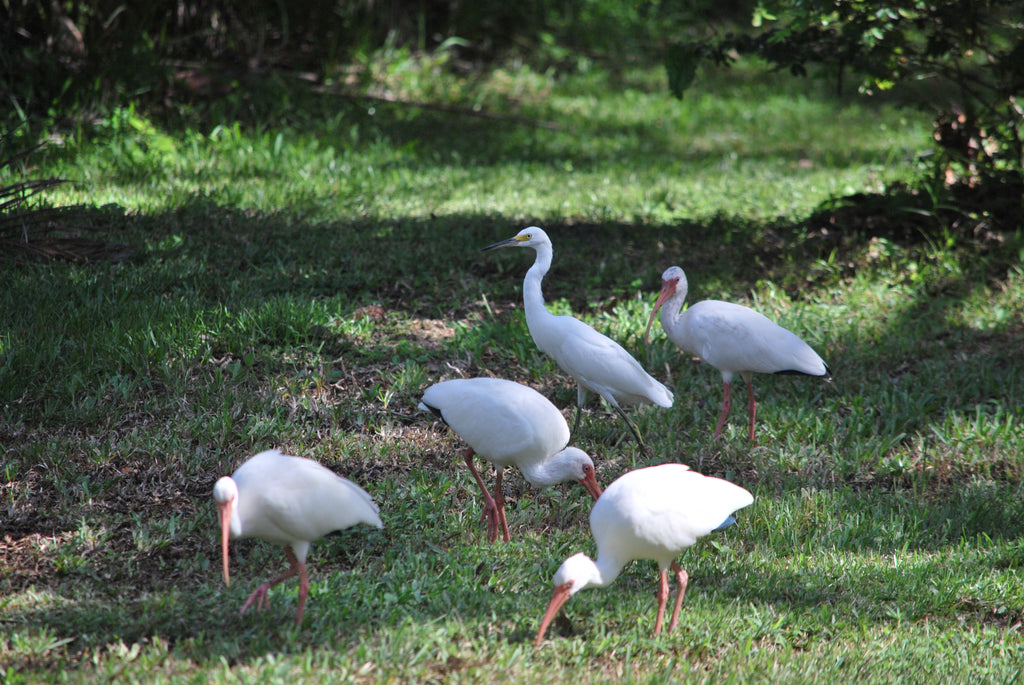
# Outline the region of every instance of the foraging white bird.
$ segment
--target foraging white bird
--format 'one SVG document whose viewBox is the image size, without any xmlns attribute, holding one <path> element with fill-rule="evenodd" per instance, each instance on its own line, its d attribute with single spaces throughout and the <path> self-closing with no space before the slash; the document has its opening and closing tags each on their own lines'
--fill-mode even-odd
<svg viewBox="0 0 1024 685">
<path fill-rule="evenodd" d="M 659 602 L 654 634 L 660 634 L 669 592 L 667 573 L 670 567 L 677 577 L 679 588 L 668 632 L 675 629 L 688 581 L 688 574 L 675 561 L 676 556 L 703 536 L 735 523 L 734 512 L 752 503 L 753 497 L 747 490 L 728 481 L 699 474 L 680 464 L 664 464 L 628 472 L 612 483 L 594 505 L 590 518 L 590 525 L 598 550 L 596 562 L 581 552 L 566 559 L 554 576 L 554 591 L 541 623 L 535 644 L 539 646 L 551 621 L 568 598 L 588 586 L 603 587 L 612 584 L 627 563 L 635 559 L 651 559 L 657 562 L 660 571 Z"/>
<path fill-rule="evenodd" d="M 291 566 L 283 575 L 258 586 L 241 608 L 240 615 L 254 603 L 259 611 L 269 606 L 268 589 L 289 578 L 299 575 L 299 597 L 296 625 L 301 623 L 309 587 L 305 562 L 312 542 L 331 532 L 348 528 L 361 523 L 382 528 L 378 507 L 363 489 L 313 460 L 284 454 L 279 450 L 267 450 L 250 458 L 230 476 L 221 477 L 215 484 L 213 495 L 219 509 L 222 537 L 223 574 L 226 585 L 230 586 L 229 563 L 229 540 L 253 537 L 282 544 Z"/>
<path fill-rule="evenodd" d="M 485 505 L 481 518 L 488 520 L 488 539 L 495 542 L 500 526 L 505 542 L 511 541 L 505 514 L 502 481 L 504 469 L 510 466 L 518 467 L 528 482 L 539 488 L 570 480 L 578 480 L 596 500 L 601 494 L 592 460 L 585 452 L 575 447 L 568 447 L 569 431 L 564 417 L 550 401 L 533 389 L 515 382 L 496 378 L 472 378 L 443 381 L 426 389 L 419 407 L 435 413 L 468 444 L 463 457 L 483 494 Z M 474 453 L 495 465 L 497 472 L 494 497 L 489 494 L 481 476 L 473 464 Z"/>
<path fill-rule="evenodd" d="M 582 409 L 589 391 L 600 395 L 625 421 L 642 448 L 644 444 L 637 430 L 619 406 L 649 402 L 668 409 L 673 403 L 673 394 L 662 384 L 650 376 L 622 346 L 573 316 L 554 316 L 545 307 L 541 284 L 551 265 L 553 253 L 551 241 L 542 229 L 532 226 L 521 230 L 515 237 L 486 246 L 483 251 L 510 246 L 533 248 L 536 253 L 535 262 L 525 275 L 523 295 L 526 320 L 530 333 L 539 349 L 552 358 L 562 369 L 576 380 L 578 393 L 577 411 L 573 432 L 578 428 Z"/>
<path fill-rule="evenodd" d="M 672 266 L 663 273 L 661 290 L 650 317 L 645 334 L 645 346 L 655 316 L 661 308 L 661 324 L 669 339 L 686 352 L 697 356 L 720 371 L 724 382 L 724 397 L 713 439 L 719 438 L 731 407 L 731 382 L 736 373 L 743 377 L 748 391 L 749 441 L 753 442 L 756 411 L 756 403 L 752 382 L 752 373 L 797 374 L 829 378 L 831 370 L 818 354 L 798 336 L 748 307 L 718 300 L 702 300 L 680 313 L 688 288 L 686 277 L 681 267 Z"/>
</svg>

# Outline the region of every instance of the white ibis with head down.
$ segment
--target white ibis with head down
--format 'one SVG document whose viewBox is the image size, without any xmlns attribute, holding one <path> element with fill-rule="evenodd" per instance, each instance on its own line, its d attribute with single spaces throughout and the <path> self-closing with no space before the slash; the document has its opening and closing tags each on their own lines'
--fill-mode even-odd
<svg viewBox="0 0 1024 685">
<path fill-rule="evenodd" d="M 687 293 L 687 282 L 683 269 L 673 265 L 663 273 L 661 290 L 650 317 L 645 334 L 645 345 L 655 316 L 661 308 L 661 324 L 669 339 L 687 353 L 695 355 L 719 370 L 724 382 L 724 397 L 718 422 L 714 434 L 715 441 L 719 438 L 731 407 L 731 382 L 736 373 L 744 378 L 748 394 L 749 440 L 753 442 L 756 411 L 756 403 L 752 382 L 752 373 L 797 374 L 829 378 L 830 369 L 819 355 L 801 338 L 748 307 L 718 300 L 703 300 L 680 312 Z"/>
<path fill-rule="evenodd" d="M 361 523 L 379 528 L 383 527 L 377 506 L 363 489 L 313 460 L 283 454 L 279 449 L 260 452 L 248 460 L 230 476 L 224 476 L 216 482 L 213 493 L 219 509 L 222 539 L 223 574 L 226 585 L 230 585 L 229 562 L 229 539 L 257 538 L 283 545 L 290 567 L 283 575 L 258 586 L 241 608 L 242 614 L 254 603 L 259 611 L 269 606 L 268 590 L 290 577 L 299 576 L 299 599 L 295 625 L 301 624 L 309 587 L 306 562 L 311 543 L 331 532 L 348 528 Z"/>
<path fill-rule="evenodd" d="M 482 492 L 486 504 L 480 520 L 488 520 L 488 539 L 495 542 L 500 527 L 505 541 L 510 540 L 502 490 L 503 470 L 511 465 L 519 468 L 528 482 L 538 488 L 570 480 L 580 481 L 595 499 L 601 495 L 601 489 L 596 480 L 593 462 L 586 453 L 575 447 L 568 447 L 569 431 L 565 419 L 555 406 L 537 391 L 515 382 L 496 378 L 471 378 L 444 381 L 431 386 L 424 393 L 419 408 L 432 411 L 468 444 L 464 459 Z M 494 464 L 497 470 L 494 497 L 489 494 L 481 476 L 473 464 L 474 453 Z"/>
<path fill-rule="evenodd" d="M 594 505 L 590 518 L 590 526 L 598 551 L 596 561 L 580 553 L 566 559 L 554 575 L 554 591 L 541 623 L 535 644 L 539 647 L 550 623 L 562 605 L 574 594 L 587 587 L 605 587 L 614 581 L 627 563 L 635 559 L 650 559 L 656 561 L 660 571 L 659 602 L 654 632 L 660 635 L 669 592 L 667 570 L 672 569 L 680 585 L 669 627 L 669 633 L 676 627 L 689 576 L 675 561 L 680 551 L 694 544 L 699 538 L 735 523 L 734 512 L 752 503 L 753 497 L 747 490 L 728 481 L 699 474 L 680 464 L 664 464 L 628 472 L 612 483 Z"/>
<path fill-rule="evenodd" d="M 535 226 L 523 229 L 515 237 L 486 246 L 483 251 L 505 247 L 531 247 L 536 253 L 535 262 L 525 275 L 523 295 L 526 320 L 530 333 L 539 349 L 550 357 L 576 381 L 578 393 L 577 411 L 573 432 L 578 428 L 582 409 L 589 391 L 600 395 L 624 420 L 642 448 L 644 443 L 638 431 L 622 410 L 621 406 L 642 403 L 651 403 L 667 408 L 672 406 L 674 396 L 663 384 L 651 377 L 622 346 L 573 316 L 554 316 L 545 307 L 541 284 L 552 263 L 553 251 L 551 240 L 543 230 Z"/>
</svg>

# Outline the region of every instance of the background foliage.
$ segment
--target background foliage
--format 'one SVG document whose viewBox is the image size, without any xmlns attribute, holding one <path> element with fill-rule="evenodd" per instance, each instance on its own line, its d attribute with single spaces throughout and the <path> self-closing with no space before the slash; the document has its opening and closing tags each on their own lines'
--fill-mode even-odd
<svg viewBox="0 0 1024 685">
<path fill-rule="evenodd" d="M 340 68 L 386 45 L 401 45 L 428 52 L 455 39 L 463 68 L 516 55 L 526 56 L 533 65 L 575 64 L 577 60 L 601 55 L 624 62 L 659 52 L 663 37 L 701 19 L 737 16 L 746 12 L 744 1 L 687 3 L 661 0 L 639 3 L 616 0 L 575 0 L 563 3 L 530 2 L 511 4 L 494 0 L 480 2 L 397 0 L 340 2 L 253 0 L 163 0 L 139 5 L 112 0 L 67 0 L 45 4 L 31 0 L 5 0 L 9 20 L 4 25 L 0 53 L 6 98 L 24 113 L 66 114 L 70 105 L 106 98 L 143 97 L 154 102 L 174 93 L 174 77 L 189 66 L 214 65 L 236 72 L 277 68 L 309 73 L 316 79 L 338 78 Z"/>
<path fill-rule="evenodd" d="M 684 41 L 670 47 L 667 61 L 673 90 L 679 98 L 692 81 L 699 59 L 706 58 L 725 65 L 740 55 L 756 55 L 775 67 L 805 76 L 812 65 L 833 80 L 839 92 L 850 79 L 866 94 L 885 92 L 901 85 L 913 84 L 922 106 L 936 111 L 934 137 L 939 153 L 933 168 L 945 181 L 972 184 L 988 181 L 1012 183 L 1019 198 L 1024 161 L 1021 128 L 1024 117 L 1024 28 L 1020 4 L 1011 0 L 898 0 L 894 2 L 839 2 L 807 0 L 769 0 L 758 4 L 752 17 L 755 30 L 693 43 Z"/>
</svg>

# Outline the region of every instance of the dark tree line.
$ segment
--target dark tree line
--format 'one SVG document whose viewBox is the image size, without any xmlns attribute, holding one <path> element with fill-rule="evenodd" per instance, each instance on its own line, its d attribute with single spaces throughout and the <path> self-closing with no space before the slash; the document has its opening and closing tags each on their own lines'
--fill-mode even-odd
<svg viewBox="0 0 1024 685">
<path fill-rule="evenodd" d="M 124 95 L 136 98 L 165 91 L 176 69 L 200 64 L 240 70 L 289 69 L 321 77 L 358 54 L 370 53 L 388 42 L 426 51 L 456 37 L 464 62 L 486 64 L 516 50 L 529 59 L 554 59 L 560 54 L 658 55 L 661 34 L 729 13 L 746 17 L 750 0 L 731 0 L 723 4 L 705 0 L 650 0 L 641 4 L 624 0 L 570 0 L 558 3 L 530 0 L 514 3 L 498 0 L 165 0 L 126 3 L 122 0 L 5 0 L 0 20 L 0 88 L 7 103 L 27 113 L 38 114 L 53 108 L 77 106 Z"/>
</svg>

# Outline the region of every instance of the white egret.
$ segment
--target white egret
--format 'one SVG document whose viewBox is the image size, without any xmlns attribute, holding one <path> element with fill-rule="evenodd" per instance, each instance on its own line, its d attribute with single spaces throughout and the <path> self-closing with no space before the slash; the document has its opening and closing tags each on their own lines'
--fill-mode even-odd
<svg viewBox="0 0 1024 685">
<path fill-rule="evenodd" d="M 488 520 L 488 541 L 496 541 L 500 527 L 505 541 L 511 540 L 505 514 L 502 481 L 504 469 L 510 466 L 519 468 L 528 482 L 539 488 L 570 480 L 579 480 L 595 499 L 601 495 L 592 459 L 577 447 L 568 447 L 569 431 L 565 419 L 556 407 L 537 391 L 515 382 L 496 378 L 472 378 L 443 381 L 426 389 L 419 407 L 436 414 L 468 444 L 464 458 L 486 501 L 481 520 Z M 472 460 L 475 453 L 495 465 L 497 472 L 494 496 L 490 495 Z"/>
<path fill-rule="evenodd" d="M 718 300 L 702 300 L 680 313 L 688 288 L 685 274 L 679 266 L 672 266 L 663 273 L 661 290 L 650 317 L 645 334 L 645 346 L 655 316 L 661 308 L 661 324 L 669 339 L 687 353 L 697 356 L 720 371 L 724 382 L 724 397 L 713 439 L 719 438 L 731 407 L 731 382 L 736 373 L 743 377 L 748 392 L 749 440 L 753 442 L 756 411 L 756 403 L 752 382 L 752 373 L 797 374 L 829 378 L 830 370 L 820 356 L 801 338 L 748 307 Z"/>
<path fill-rule="evenodd" d="M 383 528 L 378 509 L 368 492 L 313 460 L 283 454 L 279 449 L 260 452 L 248 460 L 230 476 L 224 476 L 216 482 L 213 493 L 219 509 L 222 539 L 223 575 L 226 584 L 230 586 L 229 561 L 229 539 L 258 538 L 283 545 L 290 567 L 283 575 L 258 586 L 241 608 L 240 615 L 254 603 L 259 611 L 269 606 L 268 589 L 289 578 L 299 575 L 299 599 L 295 625 L 301 624 L 309 587 L 305 562 L 312 542 L 331 532 L 348 528 L 360 523 Z"/>
<path fill-rule="evenodd" d="M 645 446 L 639 433 L 620 406 L 641 403 L 651 403 L 667 408 L 672 406 L 674 396 L 663 384 L 652 378 L 622 346 L 573 316 L 554 316 L 545 307 L 541 284 L 551 265 L 553 253 L 551 241 L 543 229 L 533 226 L 524 229 L 512 238 L 489 245 L 483 251 L 505 247 L 528 247 L 534 249 L 537 258 L 525 276 L 523 294 L 526 319 L 530 333 L 539 349 L 550 357 L 576 381 L 578 393 L 577 411 L 573 432 L 578 428 L 582 409 L 589 391 L 598 394 L 622 417 L 640 445 Z"/>
<path fill-rule="evenodd" d="M 654 634 L 660 634 L 669 593 L 667 570 L 672 569 L 678 581 L 679 588 L 668 632 L 676 627 L 689 576 L 675 561 L 681 550 L 694 544 L 698 538 L 735 523 L 734 512 L 752 503 L 753 497 L 747 490 L 728 481 L 699 474 L 680 464 L 663 464 L 628 472 L 612 483 L 594 505 L 590 518 L 590 526 L 598 551 L 596 561 L 580 553 L 566 559 L 554 576 L 554 591 L 540 625 L 535 644 L 540 645 L 551 621 L 568 598 L 587 587 L 605 587 L 614 581 L 627 563 L 635 559 L 653 559 L 660 569 L 659 602 Z"/>
</svg>

